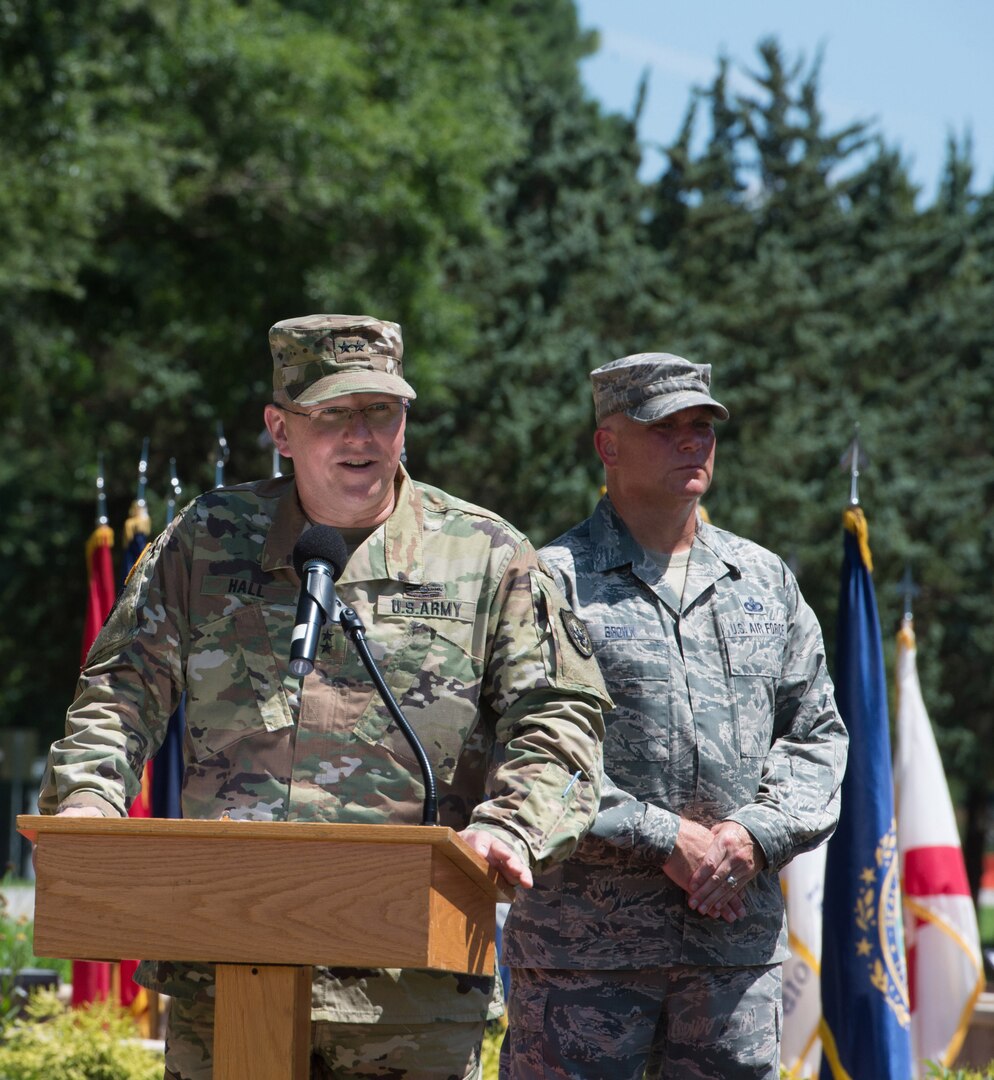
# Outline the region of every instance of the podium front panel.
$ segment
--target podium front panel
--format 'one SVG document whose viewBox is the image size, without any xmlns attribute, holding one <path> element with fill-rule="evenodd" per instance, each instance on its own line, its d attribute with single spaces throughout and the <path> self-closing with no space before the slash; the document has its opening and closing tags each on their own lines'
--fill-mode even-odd
<svg viewBox="0 0 994 1080">
<path fill-rule="evenodd" d="M 492 974 L 495 888 L 451 830 L 404 826 L 329 826 L 292 823 L 178 822 L 20 817 L 22 831 L 37 827 L 35 953 L 92 960 L 132 957 L 154 960 L 363 967 L 419 967 Z"/>
</svg>

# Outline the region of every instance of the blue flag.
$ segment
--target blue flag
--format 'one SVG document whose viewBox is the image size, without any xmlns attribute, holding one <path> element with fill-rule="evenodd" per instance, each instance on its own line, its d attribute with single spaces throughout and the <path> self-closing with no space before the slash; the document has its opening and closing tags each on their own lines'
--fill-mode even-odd
<svg viewBox="0 0 994 1080">
<path fill-rule="evenodd" d="M 158 818 L 182 818 L 181 797 L 184 772 L 183 754 L 182 750 L 185 728 L 185 693 L 179 705 L 169 719 L 166 737 L 155 757 L 152 779 L 152 816 Z"/>
<path fill-rule="evenodd" d="M 835 683 L 837 702 L 850 736 L 848 764 L 843 784 L 840 821 L 828 848 L 824 895 L 821 981 L 823 1053 L 820 1080 L 908 1080 L 912 1075 L 908 985 L 906 972 L 885 675 L 865 519 L 859 507 L 845 513 L 844 555 L 838 618 Z"/>
</svg>

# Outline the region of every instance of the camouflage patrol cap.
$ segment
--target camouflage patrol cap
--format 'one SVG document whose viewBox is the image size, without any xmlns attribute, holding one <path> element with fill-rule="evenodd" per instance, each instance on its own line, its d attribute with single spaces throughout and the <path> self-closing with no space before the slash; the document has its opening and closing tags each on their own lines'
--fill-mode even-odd
<svg viewBox="0 0 994 1080">
<path fill-rule="evenodd" d="M 292 402 L 299 405 L 314 405 L 334 398 L 358 393 L 383 392 L 411 399 L 416 397 L 415 391 L 403 377 L 403 344 L 400 325 L 366 316 L 317 314 L 283 320 L 270 327 L 269 339 L 274 366 L 273 378 L 274 400 L 278 403 Z"/>
<path fill-rule="evenodd" d="M 618 411 L 641 423 L 651 423 L 681 410 L 697 406 L 708 406 L 718 420 L 728 420 L 728 410 L 712 397 L 710 391 L 711 365 L 692 363 L 681 357 L 667 353 L 642 353 L 624 357 L 597 368 L 590 374 L 597 424 Z"/>
</svg>

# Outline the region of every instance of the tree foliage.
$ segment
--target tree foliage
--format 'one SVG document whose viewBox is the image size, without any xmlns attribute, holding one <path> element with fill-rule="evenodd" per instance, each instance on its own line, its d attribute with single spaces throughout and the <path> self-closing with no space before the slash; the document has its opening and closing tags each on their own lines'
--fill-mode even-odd
<svg viewBox="0 0 994 1080">
<path fill-rule="evenodd" d="M 659 177 L 641 178 L 637 102 L 630 116 L 607 115 L 583 93 L 578 64 L 597 42 L 579 27 L 571 0 L 372 0 L 357 6 L 286 0 L 106 0 L 97 18 L 84 4 L 0 0 L 0 351 L 5 355 L 0 442 L 0 599 L 9 615 L 0 633 L 0 703 L 5 723 L 57 734 L 75 675 L 83 609 L 83 543 L 93 524 L 96 453 L 105 453 L 114 526 L 132 498 L 142 437 L 151 438 L 150 505 L 158 528 L 171 456 L 188 496 L 213 483 L 212 441 L 220 420 L 232 449 L 227 478 L 241 481 L 270 471 L 269 451 L 259 440 L 270 371 L 264 331 L 276 319 L 320 310 L 369 312 L 402 322 L 417 399 L 407 447 L 414 474 L 498 510 L 543 542 L 590 510 L 599 486 L 587 372 L 631 351 L 668 350 L 713 364 L 716 394 L 733 412 L 720 434 L 718 476 L 707 506 L 715 522 L 755 538 L 793 561 L 831 642 L 848 476 L 837 465 L 857 425 L 870 462 L 861 474 L 885 632 L 902 612 L 896 584 L 909 562 L 921 588 L 916 607 L 923 685 L 955 789 L 968 809 L 974 865 L 986 830 L 986 779 L 994 765 L 994 624 L 989 617 L 994 541 L 994 450 L 989 432 L 994 392 L 994 193 L 974 193 L 969 145 L 950 141 L 939 195 L 926 207 L 884 134 L 861 122 L 830 131 L 818 105 L 821 63 L 787 58 L 774 40 L 759 42 L 748 93 L 731 93 L 728 60 L 718 57 L 712 83 L 694 92 Z"/>
</svg>

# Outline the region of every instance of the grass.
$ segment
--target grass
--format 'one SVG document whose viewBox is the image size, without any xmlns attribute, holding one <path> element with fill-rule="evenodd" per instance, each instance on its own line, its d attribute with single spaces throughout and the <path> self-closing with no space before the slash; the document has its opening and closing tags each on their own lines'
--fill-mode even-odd
<svg viewBox="0 0 994 1080">
<path fill-rule="evenodd" d="M 506 1017 L 488 1023 L 481 1054 L 482 1070 L 482 1080 L 498 1080 L 499 1055 L 500 1047 L 506 1027 Z"/>
<path fill-rule="evenodd" d="M 982 945 L 986 947 L 994 947 L 994 906 L 980 906 L 978 909 L 978 916 L 980 935 Z"/>
</svg>

